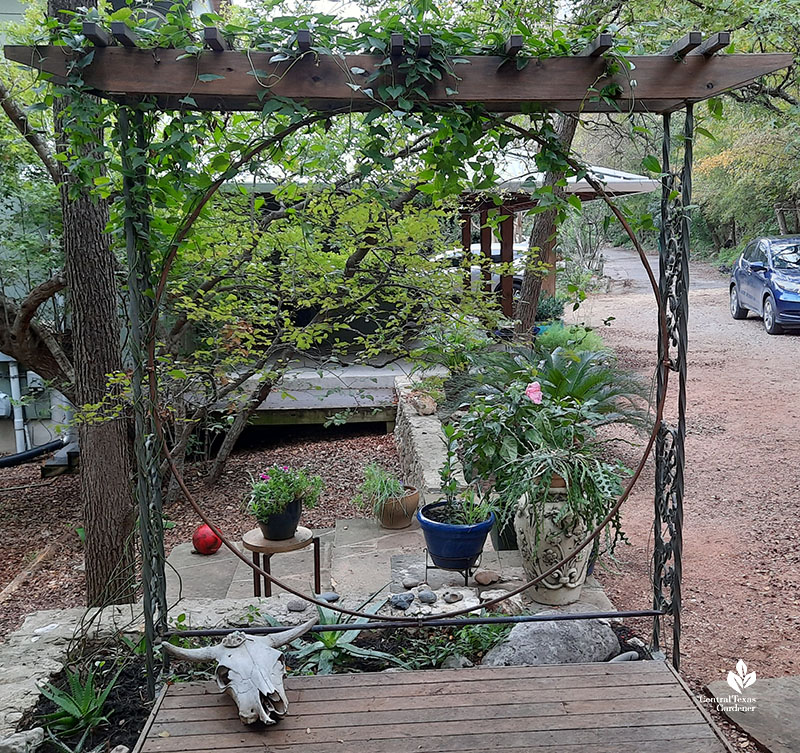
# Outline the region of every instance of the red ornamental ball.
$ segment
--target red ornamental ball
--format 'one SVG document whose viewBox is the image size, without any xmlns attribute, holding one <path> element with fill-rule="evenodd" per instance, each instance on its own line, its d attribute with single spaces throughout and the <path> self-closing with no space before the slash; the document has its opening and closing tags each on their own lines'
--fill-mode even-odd
<svg viewBox="0 0 800 753">
<path fill-rule="evenodd" d="M 222 541 L 218 535 L 207 525 L 203 524 L 196 529 L 192 537 L 192 541 L 195 551 L 203 555 L 210 555 L 215 553 L 220 548 Z"/>
</svg>

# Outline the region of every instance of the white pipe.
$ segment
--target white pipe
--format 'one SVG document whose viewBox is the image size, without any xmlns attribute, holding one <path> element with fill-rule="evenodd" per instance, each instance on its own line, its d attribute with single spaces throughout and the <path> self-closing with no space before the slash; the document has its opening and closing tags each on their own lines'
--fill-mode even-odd
<svg viewBox="0 0 800 753">
<path fill-rule="evenodd" d="M 14 431 L 15 435 L 16 453 L 23 452 L 28 449 L 25 437 L 23 408 L 21 402 L 21 389 L 18 364 L 16 361 L 9 361 L 9 375 L 11 387 L 11 391 Z"/>
</svg>

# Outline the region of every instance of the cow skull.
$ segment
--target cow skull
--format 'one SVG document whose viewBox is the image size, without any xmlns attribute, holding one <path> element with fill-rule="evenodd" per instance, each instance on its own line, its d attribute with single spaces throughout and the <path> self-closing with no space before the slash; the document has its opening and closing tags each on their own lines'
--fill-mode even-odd
<svg viewBox="0 0 800 753">
<path fill-rule="evenodd" d="M 276 649 L 291 642 L 308 632 L 317 621 L 317 617 L 297 627 L 265 636 L 253 636 L 237 631 L 227 635 L 218 645 L 192 649 L 181 648 L 167 643 L 163 644 L 168 653 L 179 659 L 195 662 L 217 661 L 216 680 L 220 689 L 232 697 L 238 708 L 240 720 L 247 725 L 260 720 L 266 724 L 274 724 L 288 712 L 288 702 L 283 685 L 285 672 L 283 654 Z"/>
</svg>

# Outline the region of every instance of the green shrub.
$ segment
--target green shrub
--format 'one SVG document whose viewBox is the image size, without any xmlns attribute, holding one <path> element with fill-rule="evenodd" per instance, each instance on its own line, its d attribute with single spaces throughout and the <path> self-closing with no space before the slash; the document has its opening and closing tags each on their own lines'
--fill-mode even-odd
<svg viewBox="0 0 800 753">
<path fill-rule="evenodd" d="M 546 321 L 559 320 L 563 316 L 565 305 L 564 301 L 560 298 L 552 296 L 545 296 L 540 298 L 537 305 L 536 321 Z"/>
<path fill-rule="evenodd" d="M 576 352 L 585 351 L 604 351 L 606 347 L 601 337 L 593 330 L 577 325 L 567 326 L 557 323 L 544 328 L 536 337 L 536 349 L 543 353 L 551 353 L 559 347 Z"/>
</svg>

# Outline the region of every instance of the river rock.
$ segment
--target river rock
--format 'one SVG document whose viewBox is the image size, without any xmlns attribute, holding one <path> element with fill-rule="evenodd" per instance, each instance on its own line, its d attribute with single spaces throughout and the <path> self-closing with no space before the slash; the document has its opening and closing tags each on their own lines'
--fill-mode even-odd
<svg viewBox="0 0 800 753">
<path fill-rule="evenodd" d="M 441 664 L 441 669 L 459 669 L 473 667 L 473 663 L 467 658 L 459 654 L 455 654 L 447 657 Z"/>
<path fill-rule="evenodd" d="M 308 602 L 298 598 L 296 598 L 288 601 L 286 606 L 289 611 L 294 612 L 302 612 L 306 610 L 308 606 Z"/>
<path fill-rule="evenodd" d="M 405 610 L 409 607 L 415 598 L 413 593 L 409 592 L 397 594 L 392 595 L 389 600 L 390 605 L 396 609 Z"/>
<path fill-rule="evenodd" d="M 518 623 L 503 641 L 487 652 L 481 664 L 487 666 L 505 666 L 522 665 L 531 666 L 568 663 L 604 662 L 620 653 L 619 641 L 610 626 L 604 620 L 573 620 L 565 621 Z M 553 612 L 544 612 L 540 614 L 553 614 Z"/>
<path fill-rule="evenodd" d="M 402 583 L 403 588 L 407 589 L 411 589 L 417 587 L 422 583 L 419 579 L 412 576 L 407 576 L 403 578 Z"/>
<path fill-rule="evenodd" d="M 443 596 L 444 601 L 449 604 L 455 603 L 463 599 L 463 594 L 457 591 L 446 591 Z"/>
<path fill-rule="evenodd" d="M 491 570 L 480 570 L 474 575 L 474 580 L 481 585 L 489 585 L 498 582 L 500 579 L 500 574 Z"/>
<path fill-rule="evenodd" d="M 434 604 L 437 600 L 437 596 L 432 590 L 428 589 L 423 589 L 418 592 L 417 597 L 422 604 Z"/>
<path fill-rule="evenodd" d="M 0 741 L 0 753 L 32 753 L 37 750 L 44 740 L 44 729 L 41 727 L 36 727 L 29 730 L 18 732 Z"/>
<path fill-rule="evenodd" d="M 319 594 L 319 598 L 329 603 L 333 603 L 339 600 L 340 598 L 339 594 L 333 591 L 323 592 L 323 593 Z"/>
</svg>

